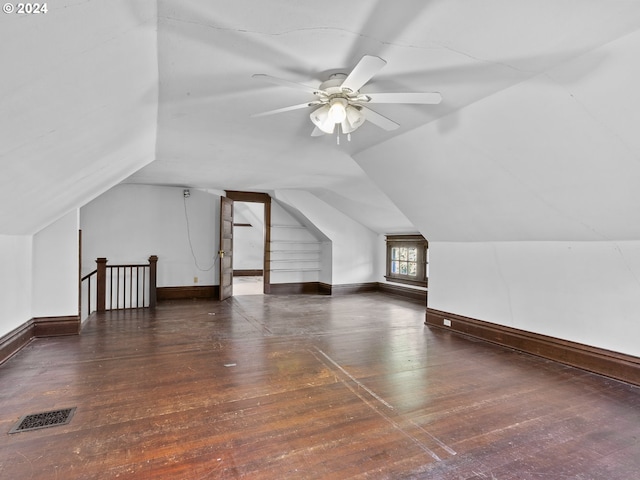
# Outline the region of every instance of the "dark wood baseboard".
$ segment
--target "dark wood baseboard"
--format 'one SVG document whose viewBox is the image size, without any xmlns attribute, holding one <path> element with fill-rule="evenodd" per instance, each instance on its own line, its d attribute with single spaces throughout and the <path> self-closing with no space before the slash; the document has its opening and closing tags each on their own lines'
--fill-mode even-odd
<svg viewBox="0 0 640 480">
<path fill-rule="evenodd" d="M 575 367 L 636 385 L 640 385 L 640 358 L 578 343 L 547 336 L 441 311 L 427 308 L 425 324 L 431 327 L 436 327 L 476 338 Z M 445 320 L 451 321 L 451 326 L 445 326 Z"/>
<path fill-rule="evenodd" d="M 34 337 L 33 333 L 34 329 L 34 325 L 33 320 L 29 320 L 22 325 L 9 332 L 0 338 L 0 364 L 4 362 L 28 344 Z"/>
<path fill-rule="evenodd" d="M 78 316 L 65 316 L 61 317 L 39 317 L 33 318 L 11 331 L 0 337 L 0 365 L 23 348 L 36 337 L 47 337 L 73 335 L 78 335 L 80 331 L 80 320 Z"/>
<path fill-rule="evenodd" d="M 297 282 L 293 283 L 270 284 L 266 285 L 266 293 L 276 295 L 293 295 L 297 294 L 318 295 L 345 295 L 378 291 L 384 293 L 402 297 L 426 305 L 427 292 L 398 285 L 376 282 L 345 284 L 330 284 L 322 282 Z M 219 286 L 212 286 L 157 287 L 157 300 L 202 299 L 217 299 L 219 295 Z"/>
<path fill-rule="evenodd" d="M 282 295 L 307 294 L 323 294 L 323 290 L 320 285 L 320 282 L 301 282 L 297 283 L 291 283 L 269 284 L 269 294 Z"/>
<path fill-rule="evenodd" d="M 335 295 L 345 295 L 361 293 L 373 292 L 377 291 L 402 297 L 426 305 L 426 300 L 427 292 L 398 285 L 391 285 L 384 283 L 374 282 L 347 284 L 329 284 L 322 282 L 302 282 L 298 283 L 270 284 L 267 290 L 269 294 L 283 295 L 304 294 Z"/>
<path fill-rule="evenodd" d="M 331 285 L 331 295 L 346 295 L 360 293 L 373 292 L 378 291 L 379 287 L 377 282 L 371 282 L 367 283 L 341 284 Z"/>
<path fill-rule="evenodd" d="M 324 295 L 344 295 L 379 291 L 419 302 L 425 306 L 427 292 L 398 285 L 376 282 L 345 284 L 330 284 L 322 282 L 299 282 L 295 283 L 267 284 L 265 293 L 277 295 L 313 294 Z M 197 286 L 163 287 L 157 287 L 157 300 L 202 299 L 216 299 L 219 295 L 219 286 Z"/>
<path fill-rule="evenodd" d="M 419 290 L 397 285 L 375 282 L 333 285 L 322 282 L 299 282 L 295 283 L 267 284 L 266 293 L 277 295 L 311 294 L 328 295 L 344 295 L 377 291 L 398 296 L 426 304 L 426 291 Z M 157 287 L 157 300 L 199 299 L 218 298 L 219 292 L 219 286 L 212 286 Z"/>
<path fill-rule="evenodd" d="M 419 302 L 426 307 L 427 297 L 427 290 L 420 290 L 393 284 L 386 283 L 382 283 L 378 283 L 378 290 L 383 293 L 398 296 Z"/>
<path fill-rule="evenodd" d="M 256 270 L 246 269 L 244 270 L 233 270 L 233 276 L 263 276 L 263 271 L 262 269 Z"/>
<path fill-rule="evenodd" d="M 76 335 L 80 333 L 81 322 L 78 316 L 65 316 L 61 317 L 37 317 L 33 319 L 34 326 L 33 337 L 48 337 L 57 336 Z"/>
<path fill-rule="evenodd" d="M 207 286 L 189 286 L 167 287 L 158 287 L 156 290 L 157 300 L 171 300 L 194 299 L 215 299 L 219 298 L 219 285 L 209 285 Z"/>
</svg>

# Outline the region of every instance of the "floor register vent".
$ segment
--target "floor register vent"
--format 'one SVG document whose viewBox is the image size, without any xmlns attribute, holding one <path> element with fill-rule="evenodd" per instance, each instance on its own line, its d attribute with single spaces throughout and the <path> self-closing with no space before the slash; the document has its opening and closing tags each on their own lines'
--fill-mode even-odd
<svg viewBox="0 0 640 480">
<path fill-rule="evenodd" d="M 77 407 L 70 408 L 46 412 L 26 415 L 21 418 L 9 432 L 10 433 L 15 433 L 39 429 L 62 425 L 68 424 L 71 420 Z"/>
</svg>

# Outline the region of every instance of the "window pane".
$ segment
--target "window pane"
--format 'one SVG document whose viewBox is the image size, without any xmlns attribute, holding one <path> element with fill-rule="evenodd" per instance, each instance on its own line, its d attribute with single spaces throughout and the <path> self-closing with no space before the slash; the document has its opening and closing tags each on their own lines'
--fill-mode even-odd
<svg viewBox="0 0 640 480">
<path fill-rule="evenodd" d="M 405 275 L 407 275 L 408 268 L 406 262 L 401 262 L 400 265 L 400 274 Z"/>
<path fill-rule="evenodd" d="M 417 248 L 415 247 L 413 247 L 408 249 L 408 260 L 414 262 L 417 260 Z"/>
<path fill-rule="evenodd" d="M 391 251 L 391 257 L 393 260 L 397 260 L 399 257 L 399 251 L 398 247 L 393 247 Z"/>
<path fill-rule="evenodd" d="M 392 261 L 391 264 L 391 273 L 398 274 L 399 272 L 399 262 L 397 261 Z"/>
<path fill-rule="evenodd" d="M 408 253 L 407 250 L 409 250 L 405 247 L 403 247 L 399 249 L 400 251 L 400 260 L 407 260 Z"/>
<path fill-rule="evenodd" d="M 417 263 L 409 263 L 408 268 L 408 274 L 411 276 L 417 276 Z"/>
</svg>

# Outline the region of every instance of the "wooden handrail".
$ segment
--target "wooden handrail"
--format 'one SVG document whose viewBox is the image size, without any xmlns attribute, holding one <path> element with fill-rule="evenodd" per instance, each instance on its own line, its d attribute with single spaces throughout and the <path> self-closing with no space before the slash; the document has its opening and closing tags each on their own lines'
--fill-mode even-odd
<svg viewBox="0 0 640 480">
<path fill-rule="evenodd" d="M 116 265 L 107 265 L 107 268 L 115 268 L 119 267 L 124 268 L 143 267 L 148 267 L 151 265 L 147 264 L 120 264 Z"/>
<path fill-rule="evenodd" d="M 82 286 L 86 280 L 86 290 L 87 294 L 86 298 L 87 316 L 89 316 L 91 312 L 92 301 L 92 287 L 91 278 L 95 275 L 97 275 L 97 268 L 91 272 L 81 277 L 81 286 L 80 293 L 82 296 Z M 80 306 L 80 310 L 81 320 L 84 320 L 85 316 L 84 316 L 82 307 L 83 303 L 81 297 Z"/>
<path fill-rule="evenodd" d="M 81 281 L 83 281 L 87 279 L 93 275 L 97 273 L 97 269 L 96 269 L 82 277 L 81 276 Z"/>
</svg>

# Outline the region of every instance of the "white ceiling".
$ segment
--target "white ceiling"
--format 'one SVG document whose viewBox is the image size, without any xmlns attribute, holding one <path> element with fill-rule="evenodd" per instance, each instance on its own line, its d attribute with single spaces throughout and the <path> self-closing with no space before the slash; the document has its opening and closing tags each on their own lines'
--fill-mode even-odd
<svg viewBox="0 0 640 480">
<path fill-rule="evenodd" d="M 28 234 L 36 231 L 101 193 L 155 158 L 158 78 L 154 3 L 150 2 L 135 10 L 128 7 L 128 2 L 77 2 L 48 2 L 49 13 L 36 15 L 0 14 L 0 187 L 0 234 Z"/>
<path fill-rule="evenodd" d="M 430 239 L 467 240 L 640 238 L 640 231 L 627 220 L 640 206 L 636 185 L 640 177 L 639 112 L 640 1 L 634 0 L 548 0 L 336 1 L 237 0 L 83 1 L 51 3 L 49 13 L 36 17 L 5 15 L 0 19 L 0 56 L 3 60 L 0 96 L 0 233 L 31 233 L 120 182 L 256 191 L 307 190 L 375 231 L 388 232 L 418 228 Z M 307 109 L 252 119 L 251 114 L 312 100 L 305 92 L 252 79 L 259 72 L 316 87 L 333 72 L 349 72 L 364 54 L 379 55 L 389 63 L 361 91 L 440 91 L 444 101 L 439 105 L 382 105 L 374 109 L 401 124 L 399 129 L 389 133 L 367 123 L 337 146 L 335 136 L 313 137 Z"/>
</svg>

